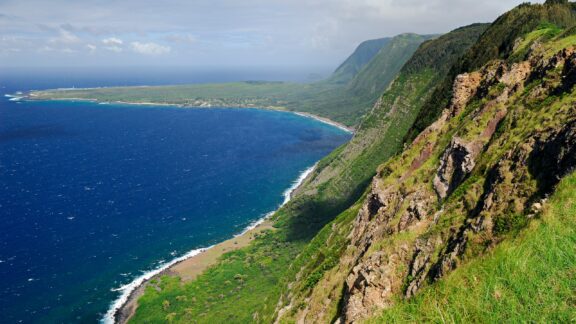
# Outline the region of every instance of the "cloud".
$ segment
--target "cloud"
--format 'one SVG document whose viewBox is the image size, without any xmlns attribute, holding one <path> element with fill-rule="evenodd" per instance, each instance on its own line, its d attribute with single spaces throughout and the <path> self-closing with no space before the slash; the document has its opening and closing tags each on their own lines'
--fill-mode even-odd
<svg viewBox="0 0 576 324">
<path fill-rule="evenodd" d="M 134 51 L 141 54 L 148 55 L 159 55 L 166 54 L 171 52 L 171 47 L 167 46 L 164 46 L 156 43 L 150 42 L 145 43 L 137 42 L 132 42 L 131 44 L 133 51 Z"/>
<path fill-rule="evenodd" d="M 223 0 L 206 1 L 192 0 L 125 0 L 121 1 L 105 0 L 0 0 L 0 37 L 15 37 L 19 39 L 0 41 L 0 48 L 4 53 L 0 65 L 25 65 L 29 63 L 40 65 L 61 64 L 58 54 L 67 49 L 77 50 L 76 55 L 66 55 L 65 62 L 90 65 L 109 64 L 113 57 L 114 64 L 140 64 L 152 61 L 160 64 L 201 65 L 220 66 L 224 64 L 239 66 L 245 65 L 292 66 L 336 66 L 364 40 L 395 35 L 406 32 L 426 34 L 447 32 L 457 27 L 477 22 L 489 22 L 526 0 L 372 0 Z M 170 60 L 157 60 L 157 55 L 169 54 Z M 54 55 L 47 56 L 37 52 L 44 48 Z M 17 54 L 6 53 L 9 48 L 22 50 Z M 88 59 L 81 54 L 96 52 Z M 531 0 L 541 3 L 545 0 Z M 97 47 L 93 51 L 89 45 Z"/>
<path fill-rule="evenodd" d="M 105 45 L 103 48 L 111 52 L 118 53 L 123 52 L 123 47 L 121 46 L 125 43 L 124 42 L 123 40 L 116 37 L 111 37 L 100 40 L 102 41 L 100 42 Z"/>
<path fill-rule="evenodd" d="M 120 39 L 115 37 L 109 37 L 111 38 L 106 38 L 101 41 L 104 45 L 113 46 L 118 46 L 123 44 L 123 40 Z"/>
<path fill-rule="evenodd" d="M 112 52 L 118 53 L 123 52 L 123 48 L 122 48 L 118 46 L 105 46 L 104 49 L 105 49 Z"/>
<path fill-rule="evenodd" d="M 88 44 L 85 46 L 89 51 L 90 53 L 94 53 L 96 50 L 97 48 L 98 47 L 92 44 Z"/>
<path fill-rule="evenodd" d="M 74 34 L 66 30 L 60 28 L 58 37 L 56 37 L 52 38 L 48 41 L 53 44 L 71 44 L 78 43 L 80 42 L 80 38 Z"/>
</svg>

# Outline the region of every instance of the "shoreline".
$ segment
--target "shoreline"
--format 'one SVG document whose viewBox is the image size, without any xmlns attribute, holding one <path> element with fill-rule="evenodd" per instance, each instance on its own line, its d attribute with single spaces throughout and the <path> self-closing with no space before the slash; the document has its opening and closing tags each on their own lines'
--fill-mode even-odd
<svg viewBox="0 0 576 324">
<path fill-rule="evenodd" d="M 155 269 L 151 270 L 136 278 L 129 283 L 113 290 L 122 292 L 120 296 L 112 302 L 110 307 L 100 322 L 105 324 L 126 323 L 134 314 L 138 306 L 137 301 L 144 294 L 146 286 L 150 281 L 165 275 L 175 275 L 180 276 L 183 281 L 188 281 L 193 280 L 205 270 L 216 263 L 223 254 L 246 246 L 254 239 L 257 234 L 265 230 L 273 230 L 273 223 L 268 220 L 276 211 L 290 201 L 293 193 L 306 179 L 313 172 L 317 163 L 300 173 L 298 177 L 283 194 L 284 200 L 275 210 L 268 213 L 248 226 L 240 233 L 235 235 L 231 238 L 217 244 L 204 248 L 195 249 L 160 266 Z"/>
<path fill-rule="evenodd" d="M 209 104 L 205 105 L 196 105 L 198 106 L 191 105 L 172 103 L 142 102 L 118 101 L 110 101 L 112 102 L 98 100 L 93 98 L 36 98 L 33 93 L 29 93 L 18 98 L 23 99 L 43 101 L 74 101 L 98 103 L 102 105 L 115 104 L 123 105 L 160 106 L 193 109 L 208 109 L 212 108 L 235 109 L 258 109 L 292 113 L 303 117 L 310 118 L 337 128 L 350 134 L 354 134 L 355 130 L 353 128 L 332 120 L 328 118 L 305 112 L 287 110 L 282 107 L 272 107 L 244 106 L 235 106 L 225 107 L 227 106 L 217 107 Z"/>
</svg>

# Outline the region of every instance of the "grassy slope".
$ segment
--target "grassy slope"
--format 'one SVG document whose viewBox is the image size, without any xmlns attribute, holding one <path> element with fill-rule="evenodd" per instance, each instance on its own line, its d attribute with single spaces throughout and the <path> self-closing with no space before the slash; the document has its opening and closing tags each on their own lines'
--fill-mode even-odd
<svg viewBox="0 0 576 324">
<path fill-rule="evenodd" d="M 211 268 L 192 282 L 182 285 L 178 277 L 165 276 L 156 286 L 148 286 L 144 296 L 138 300 L 139 306 L 137 311 L 130 323 L 158 323 L 167 322 L 188 323 L 192 322 L 207 323 L 248 323 L 258 319 L 263 322 L 270 322 L 269 314 L 273 313 L 281 287 L 279 274 L 283 273 L 301 248 L 301 245 L 286 242 L 276 233 L 269 231 L 260 236 L 250 247 L 231 252 L 224 255 L 218 266 Z"/>
<path fill-rule="evenodd" d="M 415 52 L 421 43 L 433 37 L 429 35 L 402 34 L 391 38 L 372 59 L 354 77 L 349 83 L 333 88 L 326 88 L 331 84 L 329 80 L 325 82 L 319 82 L 313 85 L 321 90 L 312 92 L 308 100 L 295 101 L 293 106 L 289 105 L 289 109 L 300 109 L 324 116 L 330 115 L 332 119 L 345 121 L 356 126 L 386 88 L 388 88 L 403 66 Z"/>
<path fill-rule="evenodd" d="M 538 5 L 522 4 L 500 16 L 482 36 L 476 44 L 470 48 L 461 60 L 451 68 L 447 75 L 439 84 L 430 100 L 426 103 L 418 116 L 414 127 L 407 137 L 408 142 L 414 138 L 440 115 L 441 111 L 447 104 L 451 96 L 452 83 L 456 75 L 475 70 L 494 59 L 508 59 L 514 52 L 515 41 L 545 23 L 551 23 L 561 28 L 570 27 L 576 17 L 575 4 L 558 4 Z"/>
<path fill-rule="evenodd" d="M 338 83 L 347 84 L 365 65 L 369 63 L 372 59 L 381 49 L 385 45 L 389 42 L 391 38 L 382 38 L 378 39 L 370 40 L 361 43 L 355 50 L 334 72 L 328 80 L 331 83 Z"/>
<path fill-rule="evenodd" d="M 294 321 L 299 310 L 307 307 L 310 312 L 324 312 L 328 314 L 325 318 L 335 319 L 338 311 L 336 301 L 341 298 L 343 282 L 348 273 L 346 269 L 334 267 L 333 254 L 342 255 L 343 247 L 332 246 L 334 241 L 347 246 L 348 229 L 352 221 L 342 222 L 338 216 L 337 221 L 329 224 L 322 230 L 321 235 L 330 239 L 322 239 L 320 247 L 310 244 L 295 262 L 300 270 L 299 279 L 290 283 L 291 288 L 284 295 L 291 295 L 292 308 L 289 313 L 283 315 L 282 322 L 290 323 Z M 532 33 L 522 35 L 524 40 L 509 55 L 525 57 L 520 55 L 536 41 L 545 43 L 541 49 L 545 56 L 554 54 L 564 47 L 576 44 L 576 28 L 569 28 L 564 31 L 559 26 L 548 23 L 540 24 Z M 548 108 L 557 98 L 551 98 L 538 104 L 531 103 L 528 107 L 535 115 L 517 123 L 524 126 L 510 132 L 510 141 L 504 140 L 501 150 L 508 149 L 533 130 L 544 128 L 548 120 L 553 120 L 552 116 L 562 119 L 558 109 L 567 107 L 565 102 L 563 107 L 557 103 Z M 484 175 L 475 174 L 452 195 L 452 201 L 471 199 L 477 188 L 481 186 Z M 514 215 L 496 215 L 496 222 L 507 230 L 526 223 L 517 224 Z M 408 153 L 410 157 L 403 162 L 391 165 L 395 173 L 402 174 L 409 165 L 409 161 L 420 153 L 421 146 Z M 464 137 L 476 134 L 487 121 L 482 119 L 479 124 L 469 122 L 463 131 Z M 411 314 L 402 308 L 405 312 L 400 314 L 405 317 L 385 317 L 385 322 L 391 321 L 402 322 L 411 320 Z M 437 168 L 439 153 L 435 153 L 435 158 L 426 164 L 432 174 Z M 398 234 L 393 240 L 413 240 L 417 234 L 408 233 L 404 236 Z M 443 321 L 441 317 L 427 318 L 412 314 L 415 322 L 430 319 L 438 322 Z M 372 113 L 363 126 L 373 118 L 376 122 L 387 117 Z M 462 219 L 462 215 L 448 219 L 447 227 Z M 382 242 L 371 249 L 377 250 L 393 241 Z M 490 95 L 496 95 L 499 88 L 497 84 L 490 91 Z M 444 147 L 452 135 L 448 135 L 439 146 Z M 407 181 L 405 191 L 410 192 L 412 182 Z M 431 294 L 425 301 L 417 305 L 421 306 L 435 297 Z M 496 155 L 489 163 L 493 163 L 499 159 L 501 155 Z M 550 298 L 560 299 L 565 296 L 561 294 L 555 297 L 550 294 Z M 470 190 L 474 183 L 478 185 L 475 190 Z M 360 199 L 354 209 L 358 209 L 357 205 L 364 202 Z M 450 301 L 457 303 L 458 296 Z M 477 107 L 481 103 L 477 102 L 471 108 Z M 562 100 L 569 100 L 572 96 L 567 96 Z M 565 276 L 559 281 L 571 279 Z M 565 307 L 563 315 L 569 314 Z M 402 82 L 402 76 L 395 82 Z M 398 98 L 398 92 L 391 97 Z M 533 114 L 524 110 L 527 116 Z M 501 127 L 500 132 L 508 133 Z M 574 289 L 570 298 L 574 299 Z M 571 273 L 574 277 L 574 267 Z M 464 289 L 460 294 L 466 294 Z M 504 311 L 500 316 L 506 316 Z M 430 137 L 429 141 L 436 140 Z M 566 280 L 563 283 L 566 289 Z M 515 61 L 513 56 L 510 61 Z M 501 154 L 501 151 L 493 154 Z M 537 82 L 530 86 L 535 86 Z"/>
<path fill-rule="evenodd" d="M 357 73 L 347 86 L 347 90 L 356 97 L 361 97 L 375 99 L 383 93 L 401 68 L 412 56 L 417 50 L 421 43 L 437 36 L 431 35 L 401 34 L 397 36 L 393 39 L 384 45 L 378 54 Z M 387 71 L 395 71 L 395 73 L 391 73 Z"/>
<path fill-rule="evenodd" d="M 349 89 L 348 83 L 336 82 L 332 79 L 310 84 L 302 84 L 282 82 L 249 82 L 143 87 L 113 87 L 109 88 L 37 91 L 33 94 L 38 98 L 53 98 L 60 99 L 73 98 L 94 99 L 107 102 L 119 101 L 141 103 L 179 104 L 193 106 L 201 106 L 207 104 L 218 106 L 260 107 L 285 110 L 309 112 L 353 127 L 372 105 L 379 95 L 389 84 L 402 66 L 414 52 L 419 44 L 430 37 L 410 34 L 391 38 L 371 60 L 377 63 L 369 73 L 364 73 L 353 81 L 362 83 L 363 79 L 372 84 L 373 91 L 365 93 L 357 92 L 358 87 Z M 363 64 L 356 67 L 361 68 Z M 338 79 L 338 75 L 333 76 Z"/>
<path fill-rule="evenodd" d="M 316 196 L 299 195 L 275 215 L 277 230 L 260 239 L 248 248 L 226 254 L 221 263 L 217 265 L 194 281 L 181 286 L 175 278 L 164 278 L 160 291 L 150 287 L 142 299 L 133 322 L 161 321 L 168 319 L 175 322 L 187 322 L 192 318 L 205 323 L 220 321 L 223 317 L 232 322 L 245 322 L 256 318 L 261 322 L 268 322 L 274 317 L 274 308 L 282 290 L 292 279 L 298 269 L 298 264 L 306 261 L 305 255 L 316 254 L 324 241 L 327 229 L 320 233 L 311 245 L 306 245 L 324 224 L 334 218 L 338 213 L 333 206 L 348 206 L 348 201 L 358 198 L 336 196 L 324 195 L 325 200 L 317 200 Z M 372 153 L 359 157 L 351 164 L 346 164 L 348 170 L 358 175 L 353 181 L 370 178 L 378 164 L 386 158 L 373 154 L 380 154 L 381 147 L 371 146 Z M 334 222 L 338 227 L 345 229 L 353 218 L 358 205 L 338 216 Z M 319 163 L 321 169 L 342 161 L 340 154 L 345 148 L 341 148 Z M 424 84 L 428 89 L 433 85 L 429 83 L 432 74 L 427 71 L 420 73 L 414 72 L 411 83 L 429 80 Z M 481 31 L 480 26 L 459 35 L 470 45 Z M 344 245 L 339 236 L 337 241 L 332 241 L 330 251 L 323 251 L 335 260 L 340 253 L 338 246 Z M 404 82 L 398 81 L 396 92 L 391 92 L 390 97 L 401 94 L 400 88 L 414 89 Z M 332 192 L 333 183 L 324 183 L 319 190 L 328 193 Z M 365 183 L 352 182 L 346 177 L 347 184 L 364 190 Z M 394 150 L 385 151 L 388 156 L 393 154 L 402 146 L 394 146 Z M 293 265 L 296 255 L 306 247 L 305 251 Z M 410 100 L 416 99 L 419 92 L 411 92 Z M 304 186 L 310 189 L 315 183 L 309 183 Z M 379 145 L 388 145 L 381 138 Z M 332 177 L 342 177 L 344 174 L 336 174 Z M 396 118 L 402 121 L 402 114 Z M 242 280 L 240 285 L 237 278 Z"/>
<path fill-rule="evenodd" d="M 474 323 L 531 322 L 566 323 L 576 321 L 576 172 L 562 180 L 540 217 L 513 239 L 501 244 L 487 255 L 462 266 L 446 278 L 435 285 L 427 288 L 414 298 L 407 301 L 401 301 L 394 306 L 368 322 L 377 323 L 467 322 Z"/>
<path fill-rule="evenodd" d="M 307 241 L 334 213 L 332 207 L 342 202 L 341 197 L 330 201 L 333 195 L 327 194 L 324 201 L 314 201 L 319 196 L 315 195 L 297 199 L 276 215 L 280 228 L 265 239 L 249 248 L 228 254 L 241 256 L 234 261 L 232 266 L 226 260 L 195 282 L 182 287 L 172 284 L 170 289 L 166 289 L 159 292 L 149 291 L 137 316 L 145 316 L 140 314 L 156 314 L 154 318 L 160 319 L 169 316 L 177 321 L 185 322 L 190 318 L 196 318 L 203 322 L 209 322 L 208 318 L 199 316 L 204 313 L 203 308 L 209 306 L 214 315 L 208 316 L 225 316 L 232 322 L 256 318 L 265 322 L 271 319 L 272 306 L 280 292 L 281 287 L 289 281 L 285 278 L 295 271 L 288 266 L 295 255 L 304 248 Z M 335 169 L 341 165 L 345 166 L 340 170 L 356 172 L 369 179 L 375 168 L 371 168 L 372 163 L 380 163 L 386 159 L 364 154 L 366 148 L 361 145 L 356 148 L 362 154 L 351 163 L 344 153 L 347 148 L 343 147 L 321 162 L 321 169 L 331 168 Z M 269 256 L 271 244 L 277 244 L 274 255 L 276 267 L 269 263 L 267 268 L 267 279 L 252 275 L 248 275 L 262 266 L 266 267 Z M 337 172 L 328 175 L 328 179 L 339 178 L 345 183 L 358 185 L 354 193 L 359 196 L 363 191 L 365 183 L 351 181 L 348 175 Z M 379 129 L 378 122 L 383 120 L 388 122 L 385 112 L 382 116 L 367 118 L 361 128 L 368 130 Z M 313 182 L 306 185 L 314 191 L 332 193 L 342 189 L 332 183 L 315 186 Z M 323 249 L 320 243 L 306 246 L 305 254 L 317 256 Z M 204 288 L 207 292 L 194 300 L 189 296 L 177 298 L 184 291 L 190 292 Z M 336 222 L 343 222 L 337 228 L 348 226 L 352 212 L 346 212 L 337 218 Z M 236 278 L 243 280 L 243 285 L 236 285 L 237 293 L 231 293 L 230 288 L 226 282 L 235 283 Z M 309 267 L 314 279 L 315 273 L 324 271 L 325 267 L 320 263 Z M 413 66 L 421 67 L 434 57 L 422 57 L 416 60 Z M 430 83 L 428 71 L 421 69 L 422 73 L 418 75 L 424 83 Z M 405 83 L 409 81 L 399 78 L 398 85 L 403 84 L 412 91 L 419 88 Z M 372 148 L 372 154 L 380 153 L 378 146 L 371 146 L 372 141 L 362 143 Z M 339 253 L 333 243 L 326 254 Z M 305 233 L 304 240 L 294 237 L 294 233 Z M 314 216 L 326 216 L 315 224 Z M 187 304 L 192 302 L 198 303 L 198 307 L 190 308 Z M 413 103 L 405 106 L 405 110 L 413 108 Z M 449 57 L 456 57 L 455 53 L 448 51 Z M 397 95 L 407 94 L 402 90 L 398 90 Z M 358 137 L 368 136 L 359 131 Z M 164 308 L 164 301 L 168 301 L 169 306 Z M 324 229 L 318 237 L 326 234 Z M 431 46 L 432 41 L 422 47 Z M 311 201 L 313 208 L 308 207 Z M 341 242 L 336 237 L 335 242 Z M 242 260 L 252 260 L 247 263 Z M 397 135 L 401 137 L 401 131 Z"/>
<path fill-rule="evenodd" d="M 396 79 L 380 99 L 378 103 L 361 123 L 354 137 L 348 144 L 321 161 L 316 171 L 300 191 L 292 206 L 299 211 L 294 217 L 286 220 L 288 226 L 295 228 L 295 235 L 311 235 L 358 199 L 375 173 L 377 166 L 400 151 L 403 146 L 403 138 L 410 129 L 424 102 L 428 99 L 438 80 L 443 78 L 444 74 L 466 49 L 473 44 L 487 25 L 474 25 L 458 29 L 436 39 L 424 42 L 404 66 Z"/>
<path fill-rule="evenodd" d="M 439 231 L 463 221 L 464 213 L 455 206 L 464 201 L 464 205 L 477 197 L 478 191 L 485 179 L 488 166 L 500 160 L 504 151 L 520 145 L 525 138 L 535 130 L 557 127 L 569 118 L 573 118 L 568 107 L 573 105 L 574 94 L 566 94 L 559 98 L 539 98 L 529 97 L 525 101 L 522 93 L 510 108 L 516 110 L 515 117 L 519 120 L 507 120 L 500 129 L 500 137 L 490 152 L 486 153 L 476 167 L 475 173 L 453 193 L 445 208 L 447 215 L 435 230 Z M 295 320 L 299 309 L 304 309 L 304 303 L 311 312 L 326 312 L 329 318 L 334 318 L 338 311 L 335 301 L 341 298 L 343 283 L 350 269 L 335 268 L 331 261 L 324 262 L 325 251 L 343 251 L 342 247 L 332 246 L 333 242 L 347 242 L 346 238 L 350 232 L 345 230 L 349 223 L 343 225 L 332 223 L 323 229 L 331 240 L 314 251 L 308 251 L 302 263 L 299 279 L 292 283 L 289 292 L 292 296 L 292 304 L 291 313 L 283 315 L 283 322 L 291 323 Z M 450 317 L 443 318 L 438 314 L 433 314 L 434 304 L 426 305 L 436 297 L 430 292 L 424 300 L 416 302 L 418 306 L 400 305 L 400 311 L 384 318 L 384 322 L 420 322 L 427 320 L 435 322 L 453 321 Z M 553 37 L 552 42 L 546 43 L 542 49 L 548 55 L 554 53 L 567 44 L 572 45 L 576 44 L 572 28 L 562 33 L 558 26 L 545 25 L 524 37 L 533 41 L 544 41 Z M 454 120 L 451 128 L 469 136 L 476 134 L 482 130 L 488 120 L 475 120 L 472 112 L 485 102 L 478 101 L 471 104 L 467 111 L 458 120 Z M 401 186 L 404 192 L 413 192 L 419 186 L 431 183 L 425 178 L 435 175 L 441 151 L 433 153 L 431 159 L 417 172 L 415 177 L 408 178 Z M 421 153 L 421 145 L 412 148 L 397 159 L 393 159 L 386 169 L 392 170 L 388 185 L 393 186 L 398 175 L 402 175 L 410 165 L 411 161 Z M 573 301 L 568 305 L 574 306 L 574 285 L 570 286 L 566 282 L 573 280 L 576 270 L 572 265 L 571 272 L 565 272 L 564 277 L 556 278 L 564 290 L 556 295 L 551 291 L 546 297 L 550 301 L 558 301 L 567 296 Z M 374 253 L 398 242 L 410 242 L 419 237 L 417 233 L 406 232 L 373 245 L 368 253 Z M 502 225 L 503 231 L 513 231 L 527 223 L 518 221 L 516 214 L 504 214 L 493 215 L 497 224 Z M 474 297 L 467 300 L 470 304 L 458 305 L 458 299 L 467 293 L 464 288 L 453 298 L 449 297 L 451 293 L 460 287 L 453 285 L 450 291 L 445 291 L 443 296 L 452 303 L 452 316 L 457 311 L 467 313 L 463 310 L 474 302 Z M 486 314 L 492 309 L 502 311 L 499 316 L 505 317 L 505 303 L 500 309 L 493 305 L 491 309 L 487 300 L 485 304 L 478 304 L 477 310 L 487 309 Z M 565 303 L 556 319 L 566 319 L 570 314 L 574 320 L 574 308 L 567 308 Z M 440 139 L 429 137 L 427 141 L 441 140 L 437 147 L 444 148 L 454 133 L 452 130 Z M 538 289 L 546 287 L 554 277 L 540 277 L 534 276 L 530 278 L 539 280 Z M 514 273 L 508 273 L 504 280 L 510 280 L 512 287 L 520 287 L 530 281 L 513 283 Z M 499 84 L 490 88 L 488 96 L 498 95 Z M 462 318 L 454 317 L 455 321 L 473 321 L 479 318 Z M 535 300 L 529 305 L 535 307 L 543 301 Z M 548 314 L 542 306 L 540 316 Z M 527 89 L 537 85 L 539 81 L 534 81 Z M 575 237 L 572 232 L 571 240 L 573 249 Z M 533 186 L 528 178 L 525 186 Z M 444 285 L 440 282 L 438 288 L 431 291 L 435 292 Z M 484 322 L 495 322 L 487 317 Z M 523 50 L 520 46 L 513 54 Z M 420 314 L 420 310 L 426 310 L 427 314 Z M 557 79 L 552 74 L 546 78 Z M 510 197 L 514 196 L 517 192 L 511 192 Z M 574 255 L 569 258 L 573 264 Z M 545 264 L 539 270 L 545 271 Z M 564 189 L 570 184 L 562 184 Z M 511 246 L 517 243 L 514 242 L 505 246 Z M 552 304 L 547 310 L 555 308 Z M 568 183 L 575 183 L 572 178 Z M 543 35 L 547 38 L 538 37 Z"/>
</svg>

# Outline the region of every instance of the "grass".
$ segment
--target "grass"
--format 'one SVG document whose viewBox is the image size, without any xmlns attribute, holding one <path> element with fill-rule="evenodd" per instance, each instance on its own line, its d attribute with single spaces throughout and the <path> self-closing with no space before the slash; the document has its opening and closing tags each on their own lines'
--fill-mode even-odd
<svg viewBox="0 0 576 324">
<path fill-rule="evenodd" d="M 218 265 L 211 268 L 192 282 L 183 284 L 178 277 L 165 276 L 158 282 L 148 286 L 144 294 L 139 300 L 138 310 L 129 323 L 220 323 L 224 322 L 235 323 L 246 323 L 256 321 L 268 322 L 275 308 L 280 292 L 282 278 L 301 246 L 283 241 L 280 234 L 273 232 L 267 232 L 259 237 L 252 246 L 225 254 Z"/>
<path fill-rule="evenodd" d="M 442 280 L 424 289 L 415 297 L 407 301 L 398 299 L 397 305 L 368 321 L 372 323 L 419 323 L 424 322 L 447 323 L 463 322 L 476 323 L 535 323 L 572 322 L 576 320 L 576 172 L 562 180 L 540 216 L 514 238 L 501 244 L 487 255 L 464 265 Z"/>
</svg>

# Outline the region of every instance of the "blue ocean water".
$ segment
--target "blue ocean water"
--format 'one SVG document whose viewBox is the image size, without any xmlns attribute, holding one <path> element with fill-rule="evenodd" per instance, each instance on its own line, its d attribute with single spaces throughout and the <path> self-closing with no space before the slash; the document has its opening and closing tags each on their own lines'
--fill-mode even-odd
<svg viewBox="0 0 576 324">
<path fill-rule="evenodd" d="M 212 245 L 230 237 L 278 206 L 283 200 L 282 194 L 301 173 L 335 148 L 349 139 L 350 135 L 334 127 L 289 113 L 241 109 L 187 109 L 54 101 L 48 102 L 12 101 L 2 96 L 0 106 L 0 323 L 97 322 L 119 294 L 111 290 L 129 282 L 141 274 L 193 249 Z M 94 78 L 83 81 L 44 76 L 35 84 L 32 77 L 25 86 L 18 78 L 0 80 L 0 92 L 9 93 L 19 90 L 44 88 L 94 85 Z M 104 79 L 97 79 L 99 85 L 111 85 Z"/>
</svg>

